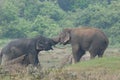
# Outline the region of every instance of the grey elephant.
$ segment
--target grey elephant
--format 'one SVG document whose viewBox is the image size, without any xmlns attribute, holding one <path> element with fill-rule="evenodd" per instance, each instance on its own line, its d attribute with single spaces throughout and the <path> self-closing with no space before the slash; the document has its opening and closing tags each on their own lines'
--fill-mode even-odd
<svg viewBox="0 0 120 80">
<path fill-rule="evenodd" d="M 23 38 L 25 39 L 17 39 L 8 43 L 4 48 L 2 48 L 0 55 L 1 60 L 2 58 L 1 65 L 5 65 L 5 64 L 13 62 L 11 63 L 13 63 L 17 61 L 18 62 L 23 65 L 27 66 L 29 64 L 33 64 L 34 66 L 38 65 L 39 62 L 38 57 L 38 53 L 43 50 L 47 51 L 48 50 L 52 49 L 52 45 L 53 46 L 58 43 L 55 42 L 55 41 L 49 38 L 48 38 L 41 36 L 37 36 L 37 37 L 29 39 Z"/>
<path fill-rule="evenodd" d="M 56 38 L 61 44 L 65 45 L 70 43 L 72 47 L 72 52 L 74 60 L 75 63 L 80 61 L 81 57 L 85 54 L 86 51 L 89 51 L 90 55 L 91 58 L 95 58 L 95 56 L 102 57 L 104 52 L 106 49 L 109 43 L 109 41 L 106 35 L 99 29 L 95 28 L 81 27 L 82 28 L 78 27 L 80 28 L 69 28 L 63 29 L 61 33 L 59 34 L 58 38 Z"/>
</svg>

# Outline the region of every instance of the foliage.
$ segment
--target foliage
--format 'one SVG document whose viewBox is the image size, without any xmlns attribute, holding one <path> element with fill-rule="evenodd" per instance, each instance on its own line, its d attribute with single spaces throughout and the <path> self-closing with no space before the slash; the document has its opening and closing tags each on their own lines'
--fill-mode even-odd
<svg viewBox="0 0 120 80">
<path fill-rule="evenodd" d="M 45 35 L 46 36 L 50 36 L 50 37 L 57 34 L 58 33 L 60 29 L 53 19 L 51 19 L 47 16 L 42 16 L 38 15 L 36 19 L 32 25 L 31 30 L 31 32 L 35 32 L 34 31 L 38 32 L 38 34 Z"/>
<path fill-rule="evenodd" d="M 16 20 L 17 19 L 18 9 L 17 10 L 16 6 L 15 6 L 10 2 L 6 1 L 5 0 L 0 8 L 0 25 L 7 25 L 12 21 Z"/>
<path fill-rule="evenodd" d="M 0 38 L 13 38 L 32 37 L 38 35 L 43 35 L 48 37 L 52 37 L 57 35 L 58 34 L 60 30 L 66 27 L 72 27 L 85 26 L 89 26 L 99 28 L 103 30 L 107 35 L 108 36 L 110 41 L 110 45 L 118 45 L 119 42 L 120 44 L 120 35 L 119 37 L 120 31 L 120 8 L 119 10 L 120 4 L 120 0 L 0 0 Z"/>
</svg>

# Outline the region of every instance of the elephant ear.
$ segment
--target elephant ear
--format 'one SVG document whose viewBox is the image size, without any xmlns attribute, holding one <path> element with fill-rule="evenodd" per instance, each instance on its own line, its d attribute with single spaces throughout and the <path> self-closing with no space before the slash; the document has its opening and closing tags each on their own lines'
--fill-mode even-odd
<svg viewBox="0 0 120 80">
<path fill-rule="evenodd" d="M 71 29 L 67 28 L 65 30 L 64 28 L 60 34 L 59 33 L 60 37 L 60 43 L 65 45 L 69 43 L 70 39 L 70 37 Z"/>
<path fill-rule="evenodd" d="M 67 43 L 70 39 L 70 35 L 67 31 L 64 38 L 64 43 Z"/>
<path fill-rule="evenodd" d="M 41 40 L 37 40 L 36 43 L 36 49 L 41 51 L 42 49 L 43 51 L 43 44 L 39 41 Z"/>
</svg>

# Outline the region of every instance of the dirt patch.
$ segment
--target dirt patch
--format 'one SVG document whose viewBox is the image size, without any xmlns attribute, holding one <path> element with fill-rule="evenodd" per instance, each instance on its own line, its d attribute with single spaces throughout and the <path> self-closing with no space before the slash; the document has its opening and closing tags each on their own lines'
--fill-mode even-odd
<svg viewBox="0 0 120 80">
<path fill-rule="evenodd" d="M 39 58 L 41 65 L 45 68 L 54 67 L 58 67 L 68 65 L 72 63 L 72 51 L 70 47 L 62 49 L 54 48 L 54 50 L 48 51 L 43 51 L 39 53 Z M 111 56 L 120 56 L 120 48 L 114 48 L 116 49 L 110 48 L 108 48 L 105 52 L 103 56 L 105 57 L 108 56 L 108 57 Z M 90 56 L 89 52 L 85 52 L 87 53 L 81 58 L 81 61 L 85 61 L 90 60 Z"/>
<path fill-rule="evenodd" d="M 72 52 L 70 48 L 60 49 L 54 48 L 54 50 L 48 51 L 47 52 L 45 51 L 40 52 L 39 57 L 40 63 L 44 68 L 55 67 L 59 67 L 67 65 L 74 63 L 73 62 Z M 81 61 L 85 61 L 90 59 L 90 56 L 88 52 L 81 58 Z"/>
</svg>

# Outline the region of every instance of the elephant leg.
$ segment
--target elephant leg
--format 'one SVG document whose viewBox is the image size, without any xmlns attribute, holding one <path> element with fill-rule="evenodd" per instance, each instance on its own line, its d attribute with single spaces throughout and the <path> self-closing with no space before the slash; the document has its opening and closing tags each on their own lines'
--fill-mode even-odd
<svg viewBox="0 0 120 80">
<path fill-rule="evenodd" d="M 90 59 L 94 59 L 95 58 L 97 54 L 97 50 L 93 47 L 92 46 L 89 50 L 90 55 Z"/>
<path fill-rule="evenodd" d="M 35 59 L 35 63 L 34 63 L 36 67 L 39 63 L 40 63 L 38 58 L 38 54 Z"/>
<path fill-rule="evenodd" d="M 10 65 L 18 63 L 22 63 L 23 58 L 24 60 L 25 55 L 23 55 L 21 56 L 16 58 L 5 62 L 5 65 Z"/>
<path fill-rule="evenodd" d="M 103 52 L 104 54 L 105 49 L 99 49 L 98 52 L 98 56 L 99 58 L 103 57 Z"/>
<path fill-rule="evenodd" d="M 72 45 L 72 52 L 74 60 L 74 63 L 80 62 L 79 61 L 80 56 L 79 51 L 79 45 Z M 78 58 L 78 56 L 79 56 L 79 57 Z"/>
<path fill-rule="evenodd" d="M 99 59 L 100 58 L 103 57 L 103 54 L 105 50 L 104 49 L 96 48 L 94 49 L 92 49 L 88 52 L 90 52 L 91 59 L 95 58 L 98 54 Z"/>
<path fill-rule="evenodd" d="M 80 49 L 78 55 L 76 56 L 79 58 L 77 58 L 79 62 L 81 58 L 85 53 L 85 50 Z"/>
<path fill-rule="evenodd" d="M 29 57 L 28 55 L 25 55 L 23 60 L 21 62 L 22 65 L 27 66 L 30 64 Z"/>
<path fill-rule="evenodd" d="M 90 59 L 94 59 L 95 58 L 97 54 L 93 52 L 90 51 Z"/>
<path fill-rule="evenodd" d="M 102 58 L 103 56 L 103 54 L 98 54 L 98 58 Z"/>
<path fill-rule="evenodd" d="M 34 64 L 32 65 L 37 66 L 39 62 L 38 55 L 39 54 L 33 53 L 35 54 L 31 53 L 29 56 L 29 60 L 30 64 Z"/>
</svg>

